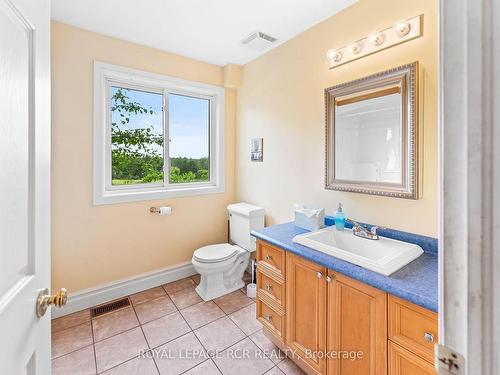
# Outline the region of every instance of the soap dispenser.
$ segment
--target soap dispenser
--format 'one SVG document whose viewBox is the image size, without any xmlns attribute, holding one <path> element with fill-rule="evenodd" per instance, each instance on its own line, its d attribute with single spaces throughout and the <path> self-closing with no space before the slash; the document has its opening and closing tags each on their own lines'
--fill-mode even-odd
<svg viewBox="0 0 500 375">
<path fill-rule="evenodd" d="M 337 210 L 335 213 L 335 220 L 334 218 L 336 229 L 339 230 L 343 230 L 345 226 L 346 217 L 343 211 L 343 208 L 342 203 L 339 202 L 337 209 Z"/>
</svg>

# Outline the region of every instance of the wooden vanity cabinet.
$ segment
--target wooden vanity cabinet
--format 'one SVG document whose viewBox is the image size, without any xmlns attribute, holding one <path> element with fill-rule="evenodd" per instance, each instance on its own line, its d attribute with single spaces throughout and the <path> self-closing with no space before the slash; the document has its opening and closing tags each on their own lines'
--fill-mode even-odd
<svg viewBox="0 0 500 375">
<path fill-rule="evenodd" d="M 389 371 L 389 375 L 436 375 L 436 370 L 432 364 L 399 345 L 389 341 L 389 353 L 388 357 Z"/>
<path fill-rule="evenodd" d="M 434 357 L 434 346 L 437 342 L 438 336 L 438 318 L 437 314 L 428 310 L 396 297 L 389 295 L 388 300 L 388 320 L 389 324 L 388 328 L 389 350 L 388 363 L 389 361 L 389 375 L 424 375 L 436 373 L 433 365 Z"/>
<path fill-rule="evenodd" d="M 323 267 L 291 253 L 286 253 L 286 274 L 287 292 L 286 296 L 287 312 L 286 318 L 287 322 L 287 328 L 286 343 L 296 357 L 295 360 L 300 367 L 313 374 L 326 374 L 326 358 L 320 354 L 326 351 L 327 301 L 327 284 L 325 280 L 327 270 Z"/>
<path fill-rule="evenodd" d="M 432 349 L 437 336 L 437 314 L 395 297 L 377 289 L 328 269 L 294 254 L 259 240 L 257 244 L 257 318 L 263 323 L 263 332 L 307 373 L 313 375 L 424 375 L 435 374 L 432 363 L 433 358 Z M 363 351 L 362 357 L 352 360 L 353 352 Z M 342 358 L 346 351 L 350 358 Z M 331 353 L 336 353 L 336 359 Z"/>
<path fill-rule="evenodd" d="M 256 310 L 257 319 L 263 324 L 263 330 L 272 341 L 283 350 L 286 348 L 285 340 L 286 330 L 286 300 L 285 269 L 286 265 L 285 260 L 286 254 L 283 250 L 263 241 L 257 241 L 257 252 L 256 257 L 258 261 L 257 268 L 257 287 Z"/>
<path fill-rule="evenodd" d="M 272 278 L 279 281 L 280 283 L 284 283 L 285 277 L 285 266 L 286 252 L 283 250 L 266 242 L 261 241 L 257 241 L 256 245 L 258 265 L 260 271 Z"/>
<path fill-rule="evenodd" d="M 387 298 L 386 293 L 329 270 L 294 254 L 286 253 L 287 307 L 287 329 L 286 344 L 297 357 L 298 365 L 307 364 L 314 374 L 357 375 L 361 374 L 374 375 L 386 374 L 387 338 Z M 354 353 L 358 357 L 353 360 Z"/>
<path fill-rule="evenodd" d="M 327 374 L 332 375 L 357 375 L 361 374 L 372 375 L 387 374 L 387 297 L 386 293 L 362 283 L 337 273 L 330 272 L 328 280 L 328 308 L 327 331 L 327 349 L 328 353 L 347 351 L 351 357 L 356 351 L 361 353 L 355 361 L 351 358 L 329 358 Z"/>
</svg>

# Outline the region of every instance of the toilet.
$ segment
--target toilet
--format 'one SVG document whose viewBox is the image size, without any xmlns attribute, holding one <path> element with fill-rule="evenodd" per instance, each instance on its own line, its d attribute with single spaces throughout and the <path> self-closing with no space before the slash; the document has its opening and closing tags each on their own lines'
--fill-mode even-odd
<svg viewBox="0 0 500 375">
<path fill-rule="evenodd" d="M 243 279 L 243 275 L 248 265 L 251 253 L 255 251 L 255 239 L 250 235 L 250 231 L 264 228 L 264 209 L 260 207 L 245 203 L 232 204 L 227 207 L 229 214 L 229 223 L 230 243 L 222 243 L 205 246 L 195 250 L 192 259 L 192 263 L 195 269 L 201 276 L 200 282 L 196 289 L 197 292 L 203 300 L 208 301 L 239 289 L 245 286 Z"/>
</svg>

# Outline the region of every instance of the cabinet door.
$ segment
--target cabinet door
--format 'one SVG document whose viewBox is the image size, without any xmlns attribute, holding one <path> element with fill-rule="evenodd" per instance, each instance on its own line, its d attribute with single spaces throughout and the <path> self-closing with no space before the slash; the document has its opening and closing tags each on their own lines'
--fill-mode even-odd
<svg viewBox="0 0 500 375">
<path fill-rule="evenodd" d="M 389 341 L 389 375 L 435 375 L 436 373 L 434 366 L 420 357 L 412 353 L 396 344 Z"/>
<path fill-rule="evenodd" d="M 382 375 L 387 373 L 387 317 L 386 310 L 387 298 L 386 293 L 344 276 L 330 272 L 328 287 L 328 319 L 327 324 L 328 340 L 328 375 Z M 361 355 L 354 355 L 354 351 Z"/>
<path fill-rule="evenodd" d="M 309 373 L 326 374 L 326 363 L 324 356 L 326 345 L 326 283 L 325 278 L 326 268 L 289 253 L 286 253 L 286 268 L 287 286 L 286 290 L 287 300 L 287 327 L 286 334 L 288 347 L 292 350 L 287 354 L 293 355 L 297 363 Z"/>
</svg>

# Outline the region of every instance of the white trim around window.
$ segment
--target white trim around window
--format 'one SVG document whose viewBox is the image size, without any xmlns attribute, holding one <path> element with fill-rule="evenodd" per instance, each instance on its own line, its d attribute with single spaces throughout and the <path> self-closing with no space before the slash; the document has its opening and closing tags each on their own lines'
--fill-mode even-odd
<svg viewBox="0 0 500 375">
<path fill-rule="evenodd" d="M 94 204 L 96 205 L 169 198 L 200 195 L 224 192 L 224 88 L 143 71 L 95 61 L 94 66 L 94 135 L 93 156 Z M 209 153 L 210 167 L 210 181 L 205 182 L 169 184 L 168 177 L 164 178 L 164 183 L 150 184 L 140 184 L 125 186 L 112 186 L 111 163 L 111 118 L 109 109 L 110 103 L 110 84 L 116 84 L 152 92 L 178 94 L 207 99 L 210 103 Z M 164 138 L 168 141 L 168 116 L 164 116 Z M 168 176 L 168 158 L 165 157 L 165 172 Z M 168 149 L 168 142 L 164 142 L 164 148 Z M 166 99 L 169 95 L 164 95 L 164 108 Z"/>
</svg>

